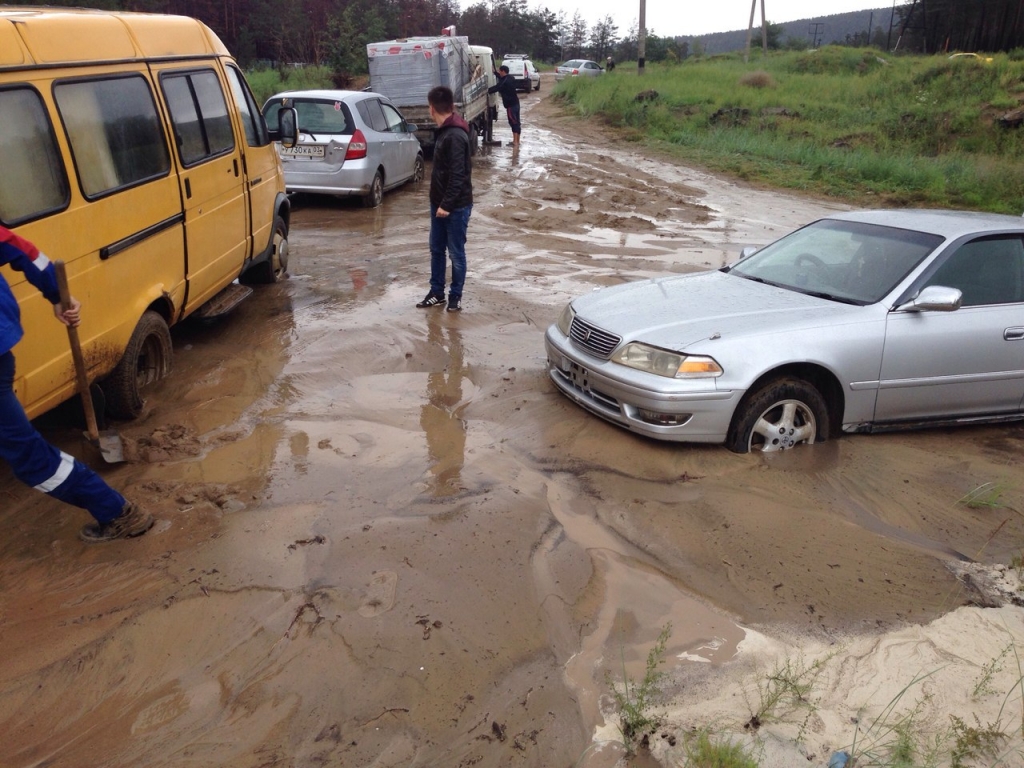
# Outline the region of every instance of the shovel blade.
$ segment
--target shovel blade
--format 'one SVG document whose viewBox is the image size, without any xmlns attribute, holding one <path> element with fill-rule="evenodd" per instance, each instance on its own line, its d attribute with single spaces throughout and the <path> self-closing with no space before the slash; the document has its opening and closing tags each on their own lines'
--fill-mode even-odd
<svg viewBox="0 0 1024 768">
<path fill-rule="evenodd" d="M 107 463 L 121 463 L 125 462 L 123 448 L 123 444 L 120 436 L 117 432 L 110 430 L 98 432 L 98 436 L 94 437 L 87 432 L 84 433 L 85 437 L 91 443 L 99 450 L 102 457 Z"/>
</svg>

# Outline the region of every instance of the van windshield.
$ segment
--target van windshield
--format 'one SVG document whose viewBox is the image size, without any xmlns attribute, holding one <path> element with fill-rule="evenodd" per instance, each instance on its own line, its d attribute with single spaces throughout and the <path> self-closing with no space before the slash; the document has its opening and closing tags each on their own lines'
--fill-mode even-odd
<svg viewBox="0 0 1024 768">
<path fill-rule="evenodd" d="M 354 131 L 354 125 L 347 105 L 343 102 L 335 100 L 293 99 L 288 99 L 289 105 L 295 107 L 298 117 L 298 125 L 301 131 L 316 134 L 321 133 L 351 135 Z M 268 126 L 272 130 L 278 130 L 278 113 L 284 99 L 276 98 L 268 101 L 263 110 Z"/>
</svg>

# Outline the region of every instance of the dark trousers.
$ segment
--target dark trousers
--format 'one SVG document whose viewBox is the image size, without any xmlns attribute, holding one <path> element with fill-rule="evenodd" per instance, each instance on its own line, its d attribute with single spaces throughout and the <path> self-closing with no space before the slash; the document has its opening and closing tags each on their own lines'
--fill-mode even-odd
<svg viewBox="0 0 1024 768">
<path fill-rule="evenodd" d="M 520 106 L 518 103 L 511 107 L 507 107 L 507 117 L 512 133 L 517 135 L 521 133 Z"/>
<path fill-rule="evenodd" d="M 31 424 L 13 390 L 15 367 L 15 356 L 9 351 L 0 355 L 0 458 L 8 462 L 20 481 L 59 500 L 86 510 L 99 522 L 106 522 L 120 515 L 126 503 L 124 497 L 110 487 L 93 471 L 77 460 L 47 443 Z"/>
</svg>

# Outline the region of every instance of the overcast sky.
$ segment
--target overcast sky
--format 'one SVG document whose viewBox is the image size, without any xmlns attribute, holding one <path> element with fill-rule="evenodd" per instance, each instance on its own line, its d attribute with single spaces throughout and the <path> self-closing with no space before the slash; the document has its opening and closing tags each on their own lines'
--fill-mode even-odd
<svg viewBox="0 0 1024 768">
<path fill-rule="evenodd" d="M 646 27 L 659 36 L 698 35 L 746 28 L 749 22 L 752 0 L 646 0 Z M 884 8 L 891 9 L 893 0 L 782 0 L 757 0 L 754 27 L 760 26 L 762 1 L 768 22 L 779 23 L 828 14 L 834 14 L 857 10 Z M 609 14 L 618 26 L 618 33 L 621 38 L 639 19 L 640 0 L 531 0 L 527 5 L 532 9 L 546 7 L 555 12 L 564 11 L 570 20 L 577 10 L 590 27 Z M 900 6 L 906 0 L 899 0 Z"/>
</svg>

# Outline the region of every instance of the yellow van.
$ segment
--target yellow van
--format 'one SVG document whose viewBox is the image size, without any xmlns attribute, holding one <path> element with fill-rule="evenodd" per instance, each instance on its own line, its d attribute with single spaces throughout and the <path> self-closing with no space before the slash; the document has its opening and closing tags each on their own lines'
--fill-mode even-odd
<svg viewBox="0 0 1024 768">
<path fill-rule="evenodd" d="M 294 144 L 294 123 L 285 119 L 279 132 L 270 133 L 242 73 L 216 34 L 196 19 L 177 16 L 64 9 L 0 6 L 0 223 L 34 243 L 49 257 L 66 261 L 71 292 L 84 305 L 80 333 L 90 380 L 100 380 L 109 415 L 132 419 L 142 411 L 141 387 L 167 374 L 172 359 L 169 327 L 189 316 L 221 315 L 253 290 L 245 284 L 277 281 L 287 267 L 290 210 L 274 140 Z M 31 418 L 75 394 L 75 376 L 65 328 L 54 320 L 47 302 L 17 271 L 2 269 L 20 304 L 26 336 L 14 350 L 18 361 L 15 391 Z"/>
</svg>

